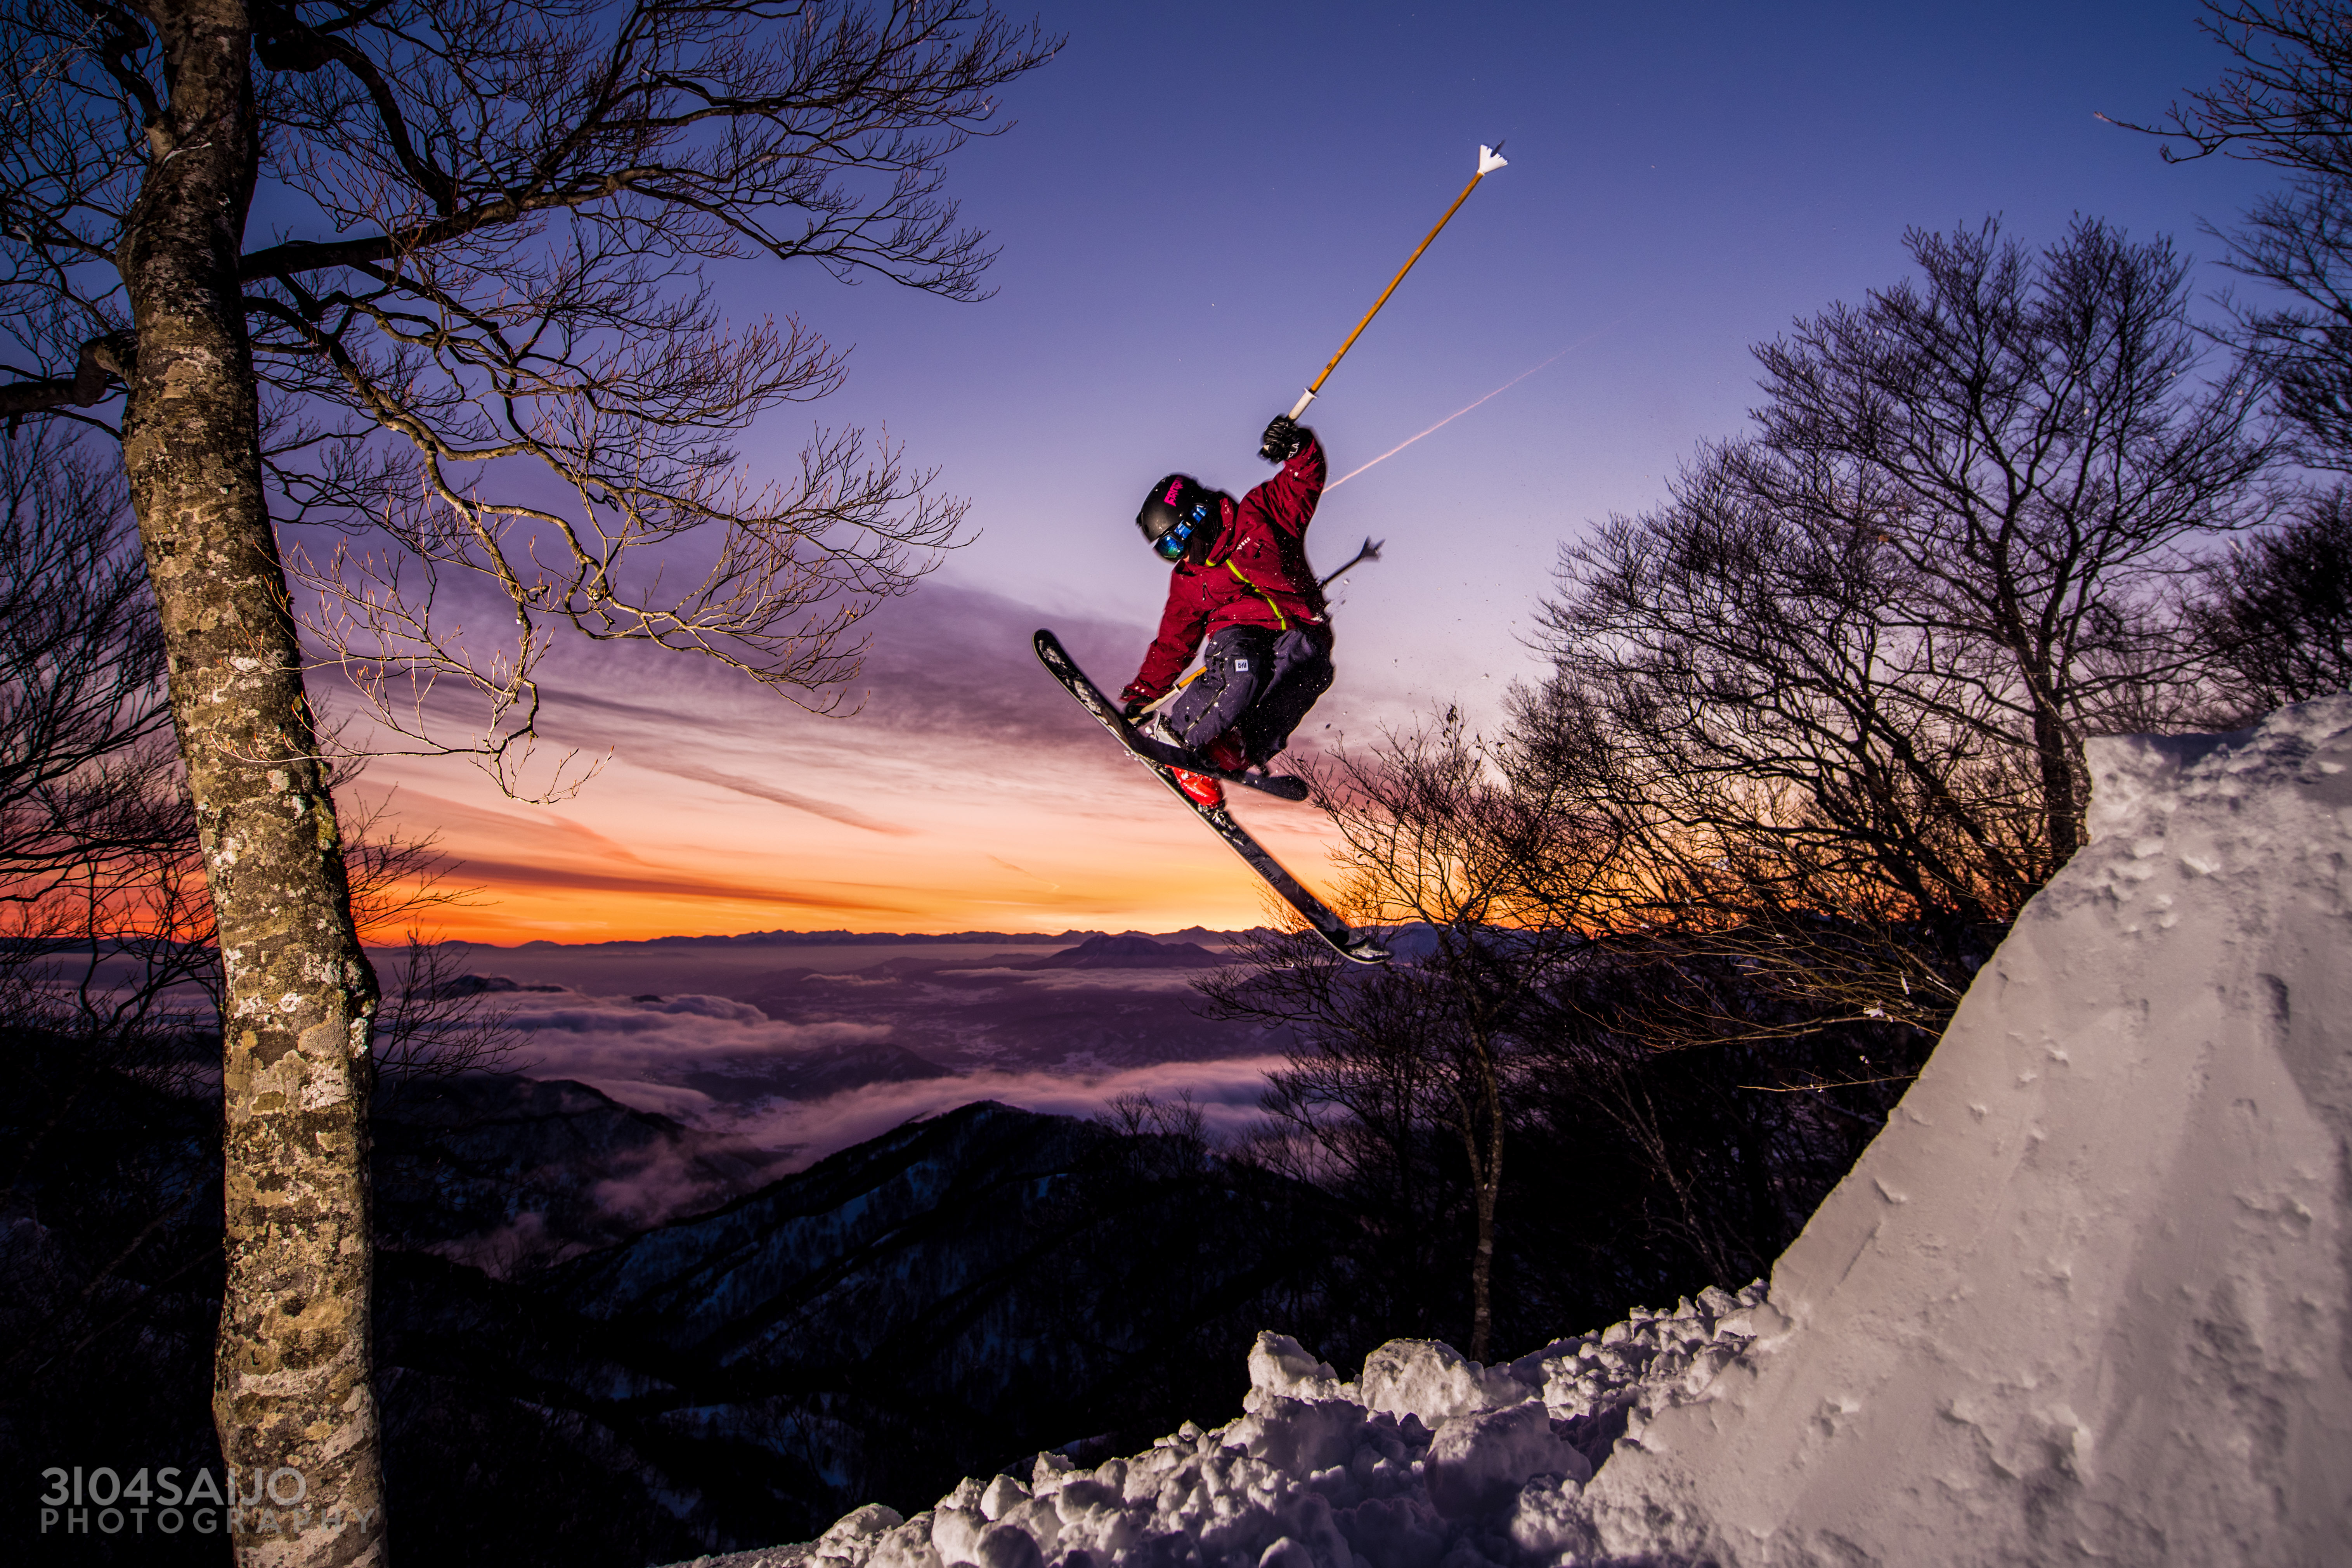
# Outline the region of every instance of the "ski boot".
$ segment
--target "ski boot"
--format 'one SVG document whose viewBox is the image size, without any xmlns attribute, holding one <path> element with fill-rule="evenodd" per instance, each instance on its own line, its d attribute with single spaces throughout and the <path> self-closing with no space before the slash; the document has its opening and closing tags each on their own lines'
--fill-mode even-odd
<svg viewBox="0 0 2352 1568">
<path fill-rule="evenodd" d="M 1170 769 L 1186 796 L 1204 808 L 1215 808 L 1226 803 L 1222 781 L 1213 776 L 1180 768 Z M 1197 750 L 1199 754 L 1223 772 L 1237 773 L 1245 771 L 1248 763 L 1236 731 L 1229 731 Z M 1158 731 L 1173 744 L 1184 744 L 1162 717 Z"/>
<path fill-rule="evenodd" d="M 1172 767 L 1169 771 L 1184 795 L 1198 805 L 1205 809 L 1214 809 L 1226 804 L 1222 782 L 1213 776 Z"/>
</svg>

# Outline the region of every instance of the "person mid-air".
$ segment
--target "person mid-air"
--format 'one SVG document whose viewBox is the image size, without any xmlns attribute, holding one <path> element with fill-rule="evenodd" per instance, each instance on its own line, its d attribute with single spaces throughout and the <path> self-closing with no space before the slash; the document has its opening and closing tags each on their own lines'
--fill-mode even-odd
<svg viewBox="0 0 2352 1568">
<path fill-rule="evenodd" d="M 1232 773 L 1262 767 L 1285 749 L 1289 736 L 1333 679 L 1332 635 L 1326 602 L 1307 559 L 1304 538 L 1327 479 L 1326 455 L 1312 431 L 1280 415 L 1266 428 L 1260 453 L 1281 463 L 1280 471 L 1237 501 L 1182 473 L 1167 475 L 1153 487 L 1136 520 L 1148 542 L 1174 566 L 1160 628 L 1135 679 L 1120 692 L 1124 713 L 1132 721 L 1168 693 L 1205 638 L 1202 670 L 1151 723 L 1155 732 Z M 1212 776 L 1177 768 L 1175 777 L 1188 796 L 1205 807 L 1223 804 L 1223 785 Z"/>
</svg>

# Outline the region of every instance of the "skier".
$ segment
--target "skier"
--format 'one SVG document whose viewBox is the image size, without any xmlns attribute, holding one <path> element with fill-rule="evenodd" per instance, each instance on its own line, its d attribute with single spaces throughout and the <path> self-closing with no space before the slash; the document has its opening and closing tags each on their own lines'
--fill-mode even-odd
<svg viewBox="0 0 2352 1568">
<path fill-rule="evenodd" d="M 1205 638 L 1204 668 L 1152 723 L 1158 733 L 1232 773 L 1264 765 L 1283 751 L 1291 733 L 1333 679 L 1332 635 L 1326 603 L 1307 558 L 1303 540 L 1327 479 L 1326 457 L 1313 432 L 1279 415 L 1266 426 L 1260 455 L 1281 463 L 1281 471 L 1237 501 L 1184 474 L 1170 474 L 1154 486 L 1136 521 L 1145 538 L 1174 567 L 1160 626 L 1138 674 L 1120 694 L 1125 715 L 1132 721 L 1169 691 Z M 1223 785 L 1213 775 L 1171 769 L 1187 796 L 1206 808 L 1223 805 Z"/>
</svg>

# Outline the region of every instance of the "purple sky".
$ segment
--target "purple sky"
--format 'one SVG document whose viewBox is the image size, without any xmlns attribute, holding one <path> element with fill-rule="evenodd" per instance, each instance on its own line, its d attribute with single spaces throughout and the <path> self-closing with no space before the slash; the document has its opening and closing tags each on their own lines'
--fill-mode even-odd
<svg viewBox="0 0 2352 1568">
<path fill-rule="evenodd" d="M 1349 578 L 1339 609 L 1340 678 L 1302 734 L 1321 741 L 1457 700 L 1479 721 L 1532 665 L 1520 642 L 1561 541 L 1608 512 L 1646 508 L 1696 441 L 1738 432 L 1755 393 L 1748 347 L 1803 314 L 1904 277 L 1903 229 L 2002 220 L 2009 234 L 2040 244 L 2080 212 L 2216 257 L 2198 221 L 2230 222 L 2266 174 L 2222 160 L 2168 167 L 2152 142 L 2094 118 L 2149 119 L 2222 68 L 2184 0 L 1973 3 L 1424 6 L 1341 5 L 1041 7 L 1068 47 L 1006 97 L 1016 129 L 960 154 L 950 184 L 1002 250 L 988 302 L 954 305 L 876 283 L 846 289 L 812 269 L 745 268 L 722 279 L 733 310 L 792 312 L 856 353 L 839 397 L 772 418 L 743 449 L 753 468 L 789 467 L 808 417 L 887 428 L 971 504 L 980 537 L 882 625 L 866 717 L 819 724 L 672 658 L 601 651 L 571 663 L 562 730 L 616 760 L 575 803 L 515 807 L 458 767 L 386 760 L 369 773 L 417 826 L 435 822 L 499 900 L 452 923 L 491 941 L 836 925 L 880 929 L 1225 926 L 1262 916 L 1247 874 L 1056 694 L 1026 651 L 1032 625 L 1063 626 L 1106 687 L 1133 674 L 1166 579 L 1130 524 L 1145 484 L 1180 467 L 1237 493 L 1270 471 L 1253 456 L 1256 432 L 1310 378 L 1470 174 L 1479 142 L 1505 138 L 1511 166 L 1483 184 L 1332 378 L 1312 416 L 1342 474 L 1554 355 L 1551 364 L 1328 496 L 1310 551 L 1327 567 L 1376 534 L 1387 557 Z M 1244 814 L 1312 881 L 1319 840 L 1307 808 L 1254 803 Z"/>
</svg>

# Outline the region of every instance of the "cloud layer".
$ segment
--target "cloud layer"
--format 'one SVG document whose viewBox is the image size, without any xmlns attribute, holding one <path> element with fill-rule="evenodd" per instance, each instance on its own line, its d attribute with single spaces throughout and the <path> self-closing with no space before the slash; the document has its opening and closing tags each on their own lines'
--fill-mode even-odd
<svg viewBox="0 0 2352 1568">
<path fill-rule="evenodd" d="M 934 1115 L 979 1100 L 994 1100 L 1041 1112 L 1080 1117 L 1097 1116 L 1115 1098 L 1143 1093 L 1167 1100 L 1189 1092 L 1202 1111 L 1205 1128 L 1213 1138 L 1237 1137 L 1255 1122 L 1267 1073 L 1284 1065 L 1282 1057 L 1256 1057 L 1202 1062 L 1171 1062 L 1096 1075 L 1067 1076 L 1041 1071 L 1017 1072 L 986 1071 L 928 1081 L 875 1084 L 810 1103 L 779 1102 L 758 1110 L 723 1114 L 716 1123 L 754 1147 L 781 1153 L 776 1173 L 804 1168 L 825 1155 L 869 1139 L 915 1118 Z"/>
<path fill-rule="evenodd" d="M 1145 1008 L 1190 1009 L 1189 976 L 1185 973 L 976 970 L 910 973 L 808 974 L 803 994 L 828 997 L 846 1016 L 788 1022 L 739 999 L 703 994 L 599 997 L 563 988 L 508 993 L 509 1025 L 526 1038 L 519 1067 L 534 1078 L 578 1079 L 631 1108 L 667 1116 L 726 1140 L 781 1174 L 909 1121 L 987 1099 L 1056 1114 L 1093 1116 L 1120 1095 L 1192 1096 L 1213 1134 L 1236 1135 L 1255 1120 L 1266 1073 L 1285 1059 L 1266 1050 L 1267 1037 L 1234 1027 L 1228 1038 L 1246 1055 L 1115 1064 L 1073 1046 L 1079 1033 L 1022 1028 L 1007 1005 L 1054 1007 L 1060 1029 Z M 906 1049 L 899 1025 L 870 1013 L 938 981 L 964 986 L 943 1005 L 976 1016 L 992 1001 L 1007 1025 L 987 1029 L 950 1063 Z M 1197 1054 L 1201 1025 L 1187 1011 L 1158 1048 Z"/>
</svg>

